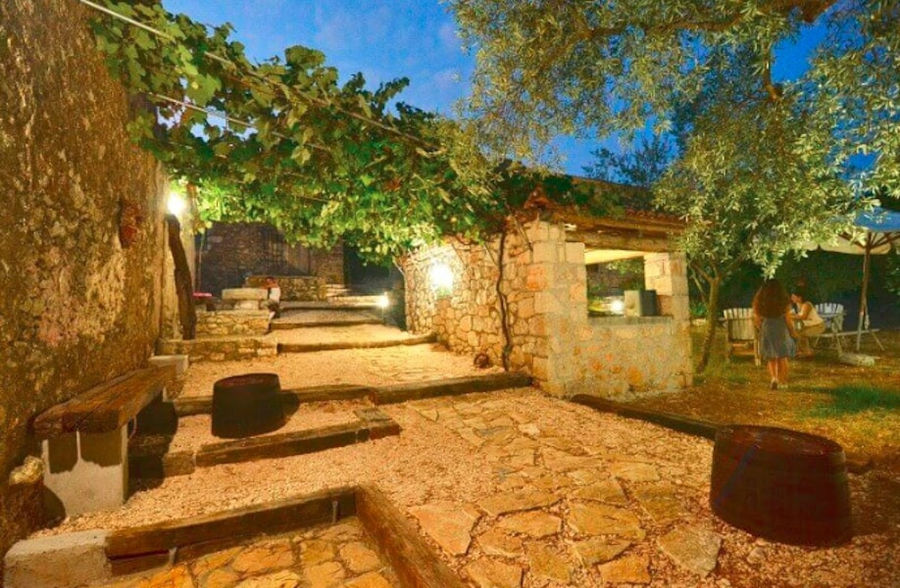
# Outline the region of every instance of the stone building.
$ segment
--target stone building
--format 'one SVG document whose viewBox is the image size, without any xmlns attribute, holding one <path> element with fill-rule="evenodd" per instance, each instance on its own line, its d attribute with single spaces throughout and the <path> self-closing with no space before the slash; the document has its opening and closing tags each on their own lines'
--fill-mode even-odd
<svg viewBox="0 0 900 588">
<path fill-rule="evenodd" d="M 250 276 L 311 276 L 323 278 L 325 284 L 345 284 L 344 263 L 344 246 L 339 244 L 329 250 L 319 250 L 288 243 L 280 232 L 270 225 L 259 223 L 214 223 L 201 238 L 196 257 L 199 276 L 198 290 L 212 293 L 218 296 L 222 289 L 243 286 Z"/>
<path fill-rule="evenodd" d="M 435 332 L 439 340 L 458 353 L 485 353 L 496 366 L 502 363 L 505 348 L 510 368 L 530 373 L 541 388 L 556 396 L 586 393 L 621 399 L 683 388 L 692 382 L 688 289 L 685 256 L 674 247 L 670 237 L 680 229 L 677 222 L 649 214 L 634 214 L 623 219 L 586 218 L 570 212 L 558 211 L 508 231 L 504 239 L 496 238 L 483 245 L 465 244 L 449 238 L 443 246 L 421 249 L 405 261 L 407 325 L 415 333 Z M 658 293 L 658 316 L 621 317 L 590 317 L 587 311 L 587 263 L 628 258 L 643 258 L 645 287 Z M 501 318 L 506 306 L 507 329 Z"/>
</svg>

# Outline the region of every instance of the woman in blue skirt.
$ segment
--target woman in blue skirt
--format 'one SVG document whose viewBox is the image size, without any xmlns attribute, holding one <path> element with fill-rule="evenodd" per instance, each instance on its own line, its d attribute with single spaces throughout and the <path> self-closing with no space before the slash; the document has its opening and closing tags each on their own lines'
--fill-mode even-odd
<svg viewBox="0 0 900 588">
<path fill-rule="evenodd" d="M 776 279 L 768 279 L 756 294 L 753 301 L 754 320 L 759 331 L 760 353 L 766 361 L 771 380 L 770 387 L 774 390 L 781 386 L 786 388 L 788 372 L 788 359 L 794 357 L 796 350 L 795 340 L 797 336 L 791 317 L 791 301 L 784 287 Z"/>
</svg>

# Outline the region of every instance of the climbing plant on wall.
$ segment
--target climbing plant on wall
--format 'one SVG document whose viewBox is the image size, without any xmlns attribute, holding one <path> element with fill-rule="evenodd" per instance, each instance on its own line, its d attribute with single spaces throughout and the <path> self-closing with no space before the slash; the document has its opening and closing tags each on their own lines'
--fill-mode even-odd
<svg viewBox="0 0 900 588">
<path fill-rule="evenodd" d="M 205 219 L 266 221 L 288 236 L 314 246 L 329 246 L 341 237 L 351 239 L 369 258 L 386 258 L 445 233 L 476 238 L 507 206 L 495 193 L 496 168 L 484 158 L 461 124 L 402 104 L 390 106 L 408 81 L 400 78 L 370 91 L 359 73 L 343 84 L 320 52 L 302 46 L 289 47 L 283 55 L 253 64 L 240 43 L 230 38 L 230 24 L 210 29 L 184 15 L 173 15 L 158 5 L 107 1 L 102 4 L 117 16 L 98 14 L 92 25 L 99 46 L 111 70 L 135 98 L 135 117 L 130 129 L 135 140 L 163 162 L 170 174 L 197 185 L 198 208 Z"/>
</svg>

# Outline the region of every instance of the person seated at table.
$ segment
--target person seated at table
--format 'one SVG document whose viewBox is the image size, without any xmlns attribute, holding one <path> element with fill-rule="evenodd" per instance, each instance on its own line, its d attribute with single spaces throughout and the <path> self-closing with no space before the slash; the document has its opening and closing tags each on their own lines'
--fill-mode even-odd
<svg viewBox="0 0 900 588">
<path fill-rule="evenodd" d="M 809 357 L 814 355 L 808 337 L 820 335 L 826 331 L 825 320 L 820 316 L 815 307 L 807 298 L 805 291 L 800 288 L 794 288 L 791 294 L 791 300 L 796 309 L 791 315 L 791 319 L 795 322 L 798 339 L 798 355 L 802 357 Z"/>
<path fill-rule="evenodd" d="M 272 276 L 267 276 L 265 283 L 265 287 L 268 293 L 267 299 L 261 304 L 266 308 L 272 312 L 272 317 L 275 318 L 280 315 L 280 306 L 281 290 L 276 279 Z"/>
</svg>

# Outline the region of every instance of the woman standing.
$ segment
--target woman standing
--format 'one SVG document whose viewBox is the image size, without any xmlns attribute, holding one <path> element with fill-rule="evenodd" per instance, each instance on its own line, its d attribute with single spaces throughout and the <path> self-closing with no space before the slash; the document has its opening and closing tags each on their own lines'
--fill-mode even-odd
<svg viewBox="0 0 900 588">
<path fill-rule="evenodd" d="M 761 356 L 767 361 L 767 366 L 771 380 L 770 386 L 773 391 L 780 386 L 786 387 L 788 372 L 788 359 L 795 355 L 796 347 L 794 341 L 796 334 L 791 316 L 790 299 L 784 287 L 776 279 L 768 279 L 756 294 L 753 301 L 754 321 L 759 331 Z"/>
<path fill-rule="evenodd" d="M 791 319 L 797 323 L 798 330 L 798 355 L 802 357 L 810 357 L 814 354 L 809 341 L 809 337 L 819 335 L 825 332 L 826 326 L 824 320 L 818 313 L 813 304 L 808 300 L 804 291 L 800 288 L 793 288 L 791 295 L 791 302 L 796 305 L 797 311 L 791 314 Z"/>
</svg>

